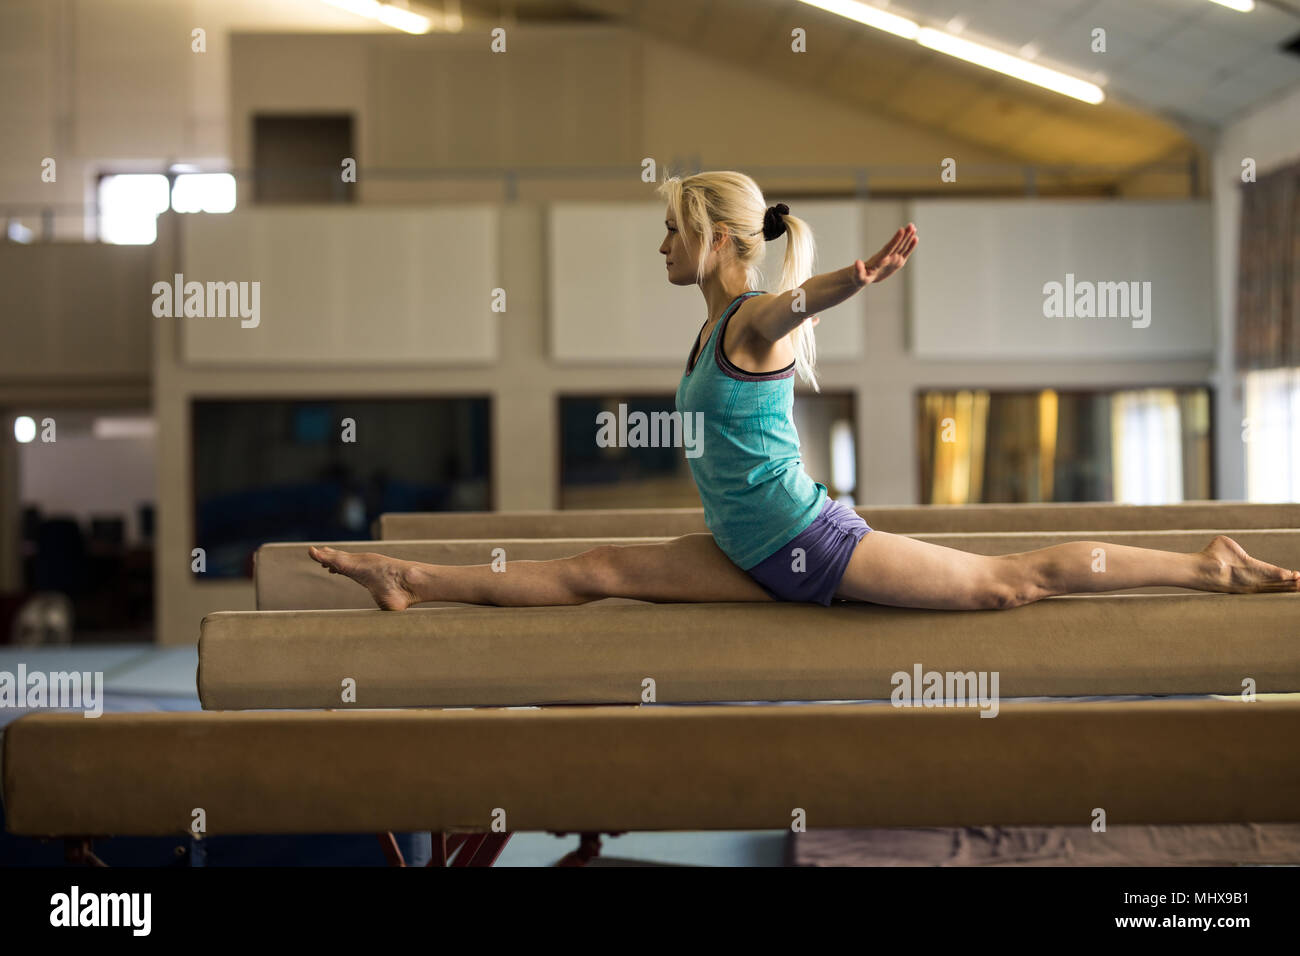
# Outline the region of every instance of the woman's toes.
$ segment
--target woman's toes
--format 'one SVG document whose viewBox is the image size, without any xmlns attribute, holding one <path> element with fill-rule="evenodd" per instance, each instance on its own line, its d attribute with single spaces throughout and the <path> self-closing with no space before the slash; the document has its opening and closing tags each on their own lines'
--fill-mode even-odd
<svg viewBox="0 0 1300 956">
<path fill-rule="evenodd" d="M 1219 535 L 1203 550 L 1208 559 L 1207 572 L 1212 585 L 1209 589 L 1235 593 L 1290 591 L 1300 590 L 1300 572 L 1280 567 L 1258 559 L 1248 554 L 1240 544 L 1227 536 Z"/>
<path fill-rule="evenodd" d="M 403 610 L 414 601 L 414 595 L 406 586 L 400 563 L 378 554 L 345 552 L 334 548 L 322 546 L 308 546 L 309 555 L 332 573 L 344 575 L 369 590 L 377 605 L 385 610 Z"/>
<path fill-rule="evenodd" d="M 329 547 L 308 546 L 309 556 L 332 573 L 340 573 L 340 564 L 341 552 Z"/>
</svg>

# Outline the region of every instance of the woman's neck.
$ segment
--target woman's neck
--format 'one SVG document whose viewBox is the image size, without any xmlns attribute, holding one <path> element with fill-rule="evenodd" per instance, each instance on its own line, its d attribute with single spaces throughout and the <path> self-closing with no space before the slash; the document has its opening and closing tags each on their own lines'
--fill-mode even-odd
<svg viewBox="0 0 1300 956">
<path fill-rule="evenodd" d="M 708 321 L 713 322 L 719 321 L 727 306 L 739 296 L 751 290 L 743 273 L 738 275 L 734 274 L 719 277 L 716 273 L 705 280 L 702 287 L 708 311 Z"/>
</svg>

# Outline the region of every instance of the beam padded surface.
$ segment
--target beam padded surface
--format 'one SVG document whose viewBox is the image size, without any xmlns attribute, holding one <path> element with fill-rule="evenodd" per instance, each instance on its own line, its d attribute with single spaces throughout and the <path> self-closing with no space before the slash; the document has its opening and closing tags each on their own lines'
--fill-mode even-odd
<svg viewBox="0 0 1300 956">
<path fill-rule="evenodd" d="M 903 534 L 925 533 L 1282 528 L 1300 527 L 1300 504 L 1271 504 L 1211 501 L 1166 505 L 1136 506 L 1102 503 L 939 506 L 864 506 L 856 509 L 873 528 Z M 385 539 L 457 539 L 491 537 L 611 537 L 675 536 L 706 531 L 702 509 L 627 509 L 623 510 L 397 513 L 383 514 L 377 521 L 376 536 Z"/>
<path fill-rule="evenodd" d="M 375 606 L 367 591 L 344 576 L 329 573 L 306 555 L 307 543 L 270 543 L 259 548 L 255 557 L 256 600 L 258 610 L 369 609 Z M 321 542 L 348 552 L 378 552 L 400 559 L 443 565 L 489 564 L 496 560 L 545 560 L 572 556 L 602 545 L 628 545 L 663 542 L 666 538 L 485 538 L 468 540 L 366 541 Z M 1208 531 L 1114 531 L 1097 534 L 1085 532 L 1039 532 L 922 534 L 912 535 L 920 540 L 977 554 L 1001 555 L 1021 552 L 1067 542 L 1100 539 L 1103 543 L 1184 552 L 1202 550 L 1212 537 Z M 1227 532 L 1255 557 L 1286 568 L 1300 568 L 1300 530 L 1231 530 Z M 1188 593 L 1177 588 L 1144 588 L 1141 593 Z M 626 604 L 626 599 L 605 599 Z"/>
<path fill-rule="evenodd" d="M 994 720 L 967 709 L 904 709 L 881 705 L 837 705 L 365 712 L 109 714 L 97 719 L 46 713 L 24 716 L 9 727 L 4 740 L 4 799 L 10 832 L 28 835 L 180 834 L 188 831 L 195 808 L 204 809 L 209 834 L 487 830 L 499 808 L 510 831 L 786 829 L 799 809 L 810 827 L 1088 824 L 1101 807 L 1109 824 L 1300 822 L 1300 700 L 1285 699 L 1247 703 L 1214 699 L 1134 702 L 1007 703 Z"/>
<path fill-rule="evenodd" d="M 843 603 L 828 608 L 795 603 L 641 604 L 544 608 L 447 607 L 388 612 L 378 610 L 217 612 L 204 618 L 199 646 L 198 690 L 204 709 L 541 705 L 642 702 L 650 681 L 656 702 L 889 699 L 897 672 L 996 672 L 1001 696 L 1240 693 L 1248 678 L 1259 692 L 1300 692 L 1300 647 L 1294 629 L 1300 594 L 1240 595 L 1191 594 L 1058 597 L 1007 611 L 929 611 Z M 348 680 L 355 682 L 356 703 L 344 704 L 340 693 Z"/>
</svg>

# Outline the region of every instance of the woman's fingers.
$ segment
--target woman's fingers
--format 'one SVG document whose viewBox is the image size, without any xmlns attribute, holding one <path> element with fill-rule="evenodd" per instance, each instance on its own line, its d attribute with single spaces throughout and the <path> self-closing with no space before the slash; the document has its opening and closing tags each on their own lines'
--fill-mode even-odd
<svg viewBox="0 0 1300 956">
<path fill-rule="evenodd" d="M 909 223 L 898 230 L 890 244 L 889 254 L 902 253 L 915 236 L 915 228 L 913 224 Z"/>
<path fill-rule="evenodd" d="M 907 233 L 906 226 L 898 230 L 885 245 L 881 250 L 882 257 L 892 254 L 905 240 Z"/>
<path fill-rule="evenodd" d="M 906 227 L 902 227 L 895 235 L 889 244 L 887 255 L 891 255 L 898 251 L 906 241 L 908 233 Z"/>
<path fill-rule="evenodd" d="M 878 281 L 891 275 L 905 264 L 907 258 L 915 248 L 919 241 L 914 224 L 910 223 L 898 229 L 892 238 L 869 260 L 855 260 L 855 274 L 858 280 L 862 284 Z"/>
<path fill-rule="evenodd" d="M 886 245 L 875 255 L 865 262 L 859 259 L 855 261 L 855 276 L 860 284 L 867 284 L 887 278 L 903 266 L 919 242 L 914 224 L 909 223 L 907 226 L 900 228 Z"/>
</svg>

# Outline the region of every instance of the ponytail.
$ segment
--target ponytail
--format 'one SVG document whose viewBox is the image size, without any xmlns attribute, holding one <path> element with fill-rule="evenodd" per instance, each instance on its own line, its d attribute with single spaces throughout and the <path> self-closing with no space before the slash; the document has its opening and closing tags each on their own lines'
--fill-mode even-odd
<svg viewBox="0 0 1300 956">
<path fill-rule="evenodd" d="M 785 225 L 786 247 L 777 288 L 769 291 L 780 294 L 797 288 L 812 275 L 815 255 L 815 243 L 811 227 L 802 219 L 787 214 L 782 217 Z M 796 370 L 803 381 L 811 385 L 815 391 L 821 391 L 814 372 L 816 361 L 816 346 L 813 326 L 808 316 L 792 333 L 792 343 L 795 359 Z"/>
</svg>

